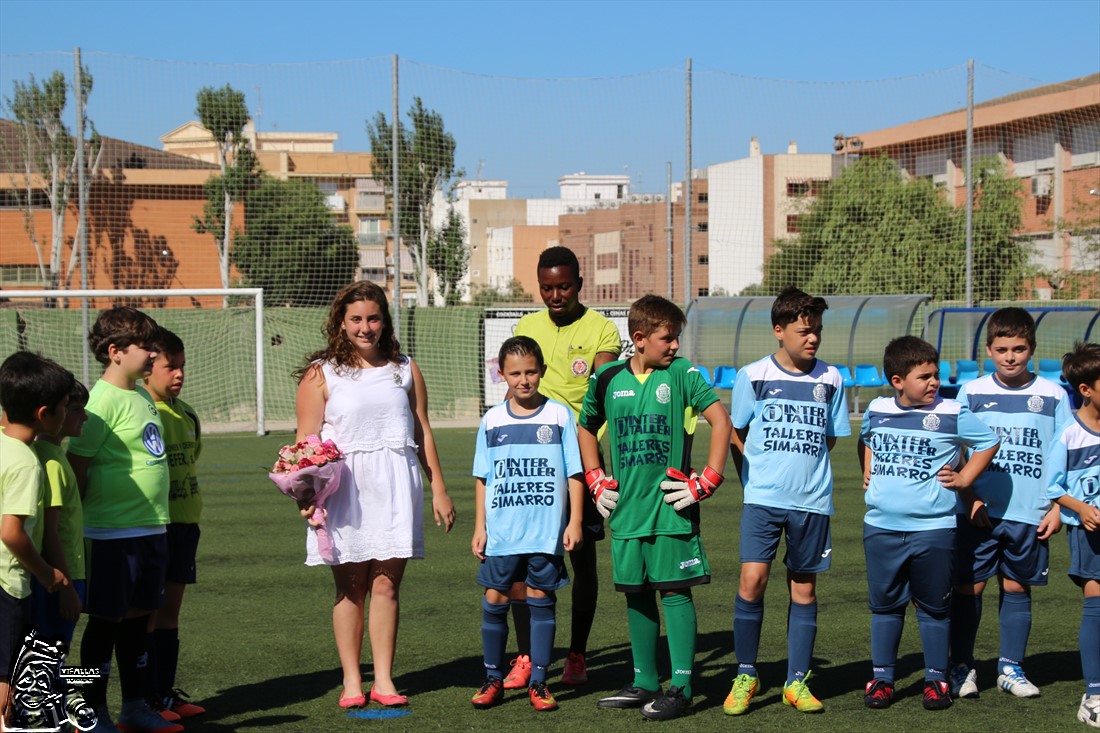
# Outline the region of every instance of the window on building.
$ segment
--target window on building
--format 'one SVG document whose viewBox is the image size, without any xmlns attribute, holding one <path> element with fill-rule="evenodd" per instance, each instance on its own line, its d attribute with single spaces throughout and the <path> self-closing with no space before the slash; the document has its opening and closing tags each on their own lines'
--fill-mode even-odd
<svg viewBox="0 0 1100 733">
<path fill-rule="evenodd" d="M 1100 121 L 1073 126 L 1072 130 L 1071 147 L 1073 167 L 1092 166 L 1100 166 Z"/>
<path fill-rule="evenodd" d="M 786 195 L 789 197 L 800 197 L 808 195 L 810 191 L 810 185 L 809 181 L 799 180 L 801 181 L 787 181 L 787 191 Z"/>
<path fill-rule="evenodd" d="M 702 288 L 698 288 L 697 293 L 699 297 L 707 297 L 709 294 L 709 288 L 705 287 L 700 287 Z"/>
<path fill-rule="evenodd" d="M 698 255 L 698 264 L 704 266 L 709 265 L 709 254 Z"/>
<path fill-rule="evenodd" d="M 358 242 L 362 245 L 376 245 L 384 243 L 385 237 L 382 231 L 382 220 L 378 218 L 364 218 L 359 220 L 358 233 Z"/>
<path fill-rule="evenodd" d="M 1017 177 L 1029 177 L 1039 172 L 1052 170 L 1054 166 L 1054 150 L 1056 138 L 1054 129 L 1034 134 L 1016 137 L 1013 140 L 1013 150 L 1014 172 Z"/>
<path fill-rule="evenodd" d="M 26 193 L 25 189 L 4 189 L 0 191 L 0 209 L 20 209 L 24 208 L 26 199 Z M 35 209 L 49 209 L 50 205 L 48 197 L 44 189 L 34 189 L 31 191 L 30 208 Z"/>
<path fill-rule="evenodd" d="M 708 222 L 699 222 L 696 227 L 697 231 L 704 232 L 709 231 L 709 226 Z"/>
<path fill-rule="evenodd" d="M 701 204 L 705 204 L 709 202 L 709 195 L 706 191 L 698 194 L 697 202 Z"/>
<path fill-rule="evenodd" d="M 601 193 L 597 192 L 594 195 L 594 199 L 598 200 L 601 199 Z"/>
<path fill-rule="evenodd" d="M 16 264 L 12 265 L 0 265 L 0 286 L 45 286 L 46 282 L 42 275 L 41 271 L 35 264 Z"/>
<path fill-rule="evenodd" d="M 800 215 L 787 215 L 786 220 L 786 233 L 795 234 L 799 233 L 799 223 Z"/>
<path fill-rule="evenodd" d="M 617 192 L 616 199 L 623 199 L 624 195 L 624 186 L 620 184 L 617 187 Z"/>
</svg>

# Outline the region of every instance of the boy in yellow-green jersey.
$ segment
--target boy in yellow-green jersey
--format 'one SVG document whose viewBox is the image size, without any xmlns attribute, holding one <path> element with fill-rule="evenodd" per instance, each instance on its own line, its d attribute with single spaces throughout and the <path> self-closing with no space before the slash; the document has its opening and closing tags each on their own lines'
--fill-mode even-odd
<svg viewBox="0 0 1100 733">
<path fill-rule="evenodd" d="M 175 333 L 162 328 L 152 340 L 158 353 L 151 371 L 144 379 L 145 386 L 155 403 L 161 419 L 169 473 L 169 509 L 171 522 L 167 525 L 168 557 L 164 605 L 155 613 L 150 651 L 151 668 L 149 677 L 153 695 L 168 709 L 185 718 L 202 714 L 206 709 L 185 700 L 186 695 L 174 686 L 179 654 L 179 616 L 186 585 L 196 583 L 196 559 L 202 503 L 196 472 L 196 463 L 201 451 L 200 421 L 194 409 L 179 397 L 184 382 L 185 358 L 184 343 Z"/>
</svg>

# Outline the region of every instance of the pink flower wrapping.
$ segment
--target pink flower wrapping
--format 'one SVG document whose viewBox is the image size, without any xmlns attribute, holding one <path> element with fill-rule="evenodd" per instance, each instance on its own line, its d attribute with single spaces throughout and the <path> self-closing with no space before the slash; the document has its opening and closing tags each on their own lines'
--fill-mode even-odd
<svg viewBox="0 0 1100 733">
<path fill-rule="evenodd" d="M 280 448 L 279 457 L 268 476 L 283 494 L 298 502 L 314 505 L 314 513 L 308 521 L 317 533 L 318 549 L 322 557 L 328 562 L 333 562 L 333 545 L 325 524 L 327 513 L 324 508 L 325 501 L 340 488 L 340 467 L 338 463 L 344 455 L 331 440 L 321 442 L 317 436 L 307 436 L 307 440 Z"/>
</svg>

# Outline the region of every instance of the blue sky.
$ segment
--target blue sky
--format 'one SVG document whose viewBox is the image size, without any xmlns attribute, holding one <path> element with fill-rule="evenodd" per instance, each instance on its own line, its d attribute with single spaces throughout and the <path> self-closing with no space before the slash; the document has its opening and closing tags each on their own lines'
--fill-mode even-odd
<svg viewBox="0 0 1100 733">
<path fill-rule="evenodd" d="M 965 62 L 968 58 L 1050 83 L 1095 72 L 1100 65 L 1100 2 L 1089 0 L 1042 2 L 602 2 L 594 0 L 583 2 L 367 2 L 209 1 L 74 2 L 3 0 L 0 4 L 0 49 L 5 53 L 83 48 L 157 59 L 255 63 L 318 61 L 397 54 L 422 63 L 484 74 L 550 78 L 631 74 L 669 66 L 680 67 L 689 55 L 698 63 L 750 76 L 805 80 L 856 80 L 908 75 Z"/>
<path fill-rule="evenodd" d="M 159 147 L 158 137 L 193 116 L 194 93 L 201 85 L 231 83 L 245 91 L 263 129 L 337 131 L 341 150 L 368 150 L 364 121 L 380 109 L 389 114 L 389 54 L 402 57 L 402 109 L 416 93 L 442 114 L 459 141 L 458 160 L 470 172 L 513 181 L 518 195 L 545 195 L 558 175 L 578 170 L 631 173 L 646 191 L 663 188 L 665 161 L 673 161 L 677 179 L 683 171 L 683 68 L 689 56 L 695 68 L 696 166 L 745 156 L 750 135 L 758 135 L 766 152 L 784 152 L 788 139 L 798 139 L 801 151 L 826 151 L 834 133 L 868 130 L 957 108 L 965 104 L 965 63 L 971 57 L 978 63 L 977 99 L 1100 72 L 1100 2 L 782 2 L 760 3 L 680 2 L 323 2 L 67 2 L 0 0 L 0 94 L 10 96 L 13 80 L 73 67 L 70 56 L 43 54 L 81 47 L 96 79 L 90 113 L 103 133 Z"/>
</svg>

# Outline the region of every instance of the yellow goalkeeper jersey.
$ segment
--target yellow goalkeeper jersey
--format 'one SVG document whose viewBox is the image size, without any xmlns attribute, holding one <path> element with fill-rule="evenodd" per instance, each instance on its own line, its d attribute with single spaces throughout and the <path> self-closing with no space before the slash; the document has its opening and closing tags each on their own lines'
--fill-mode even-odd
<svg viewBox="0 0 1100 733">
<path fill-rule="evenodd" d="M 609 353 L 617 359 L 621 350 L 621 342 L 616 326 L 604 316 L 589 308 L 580 318 L 567 326 L 559 328 L 550 318 L 548 309 L 522 316 L 515 329 L 515 336 L 527 336 L 537 341 L 543 353 L 548 370 L 539 385 L 539 393 L 566 405 L 573 411 L 574 418 L 578 417 L 593 369 L 596 354 Z"/>
</svg>

